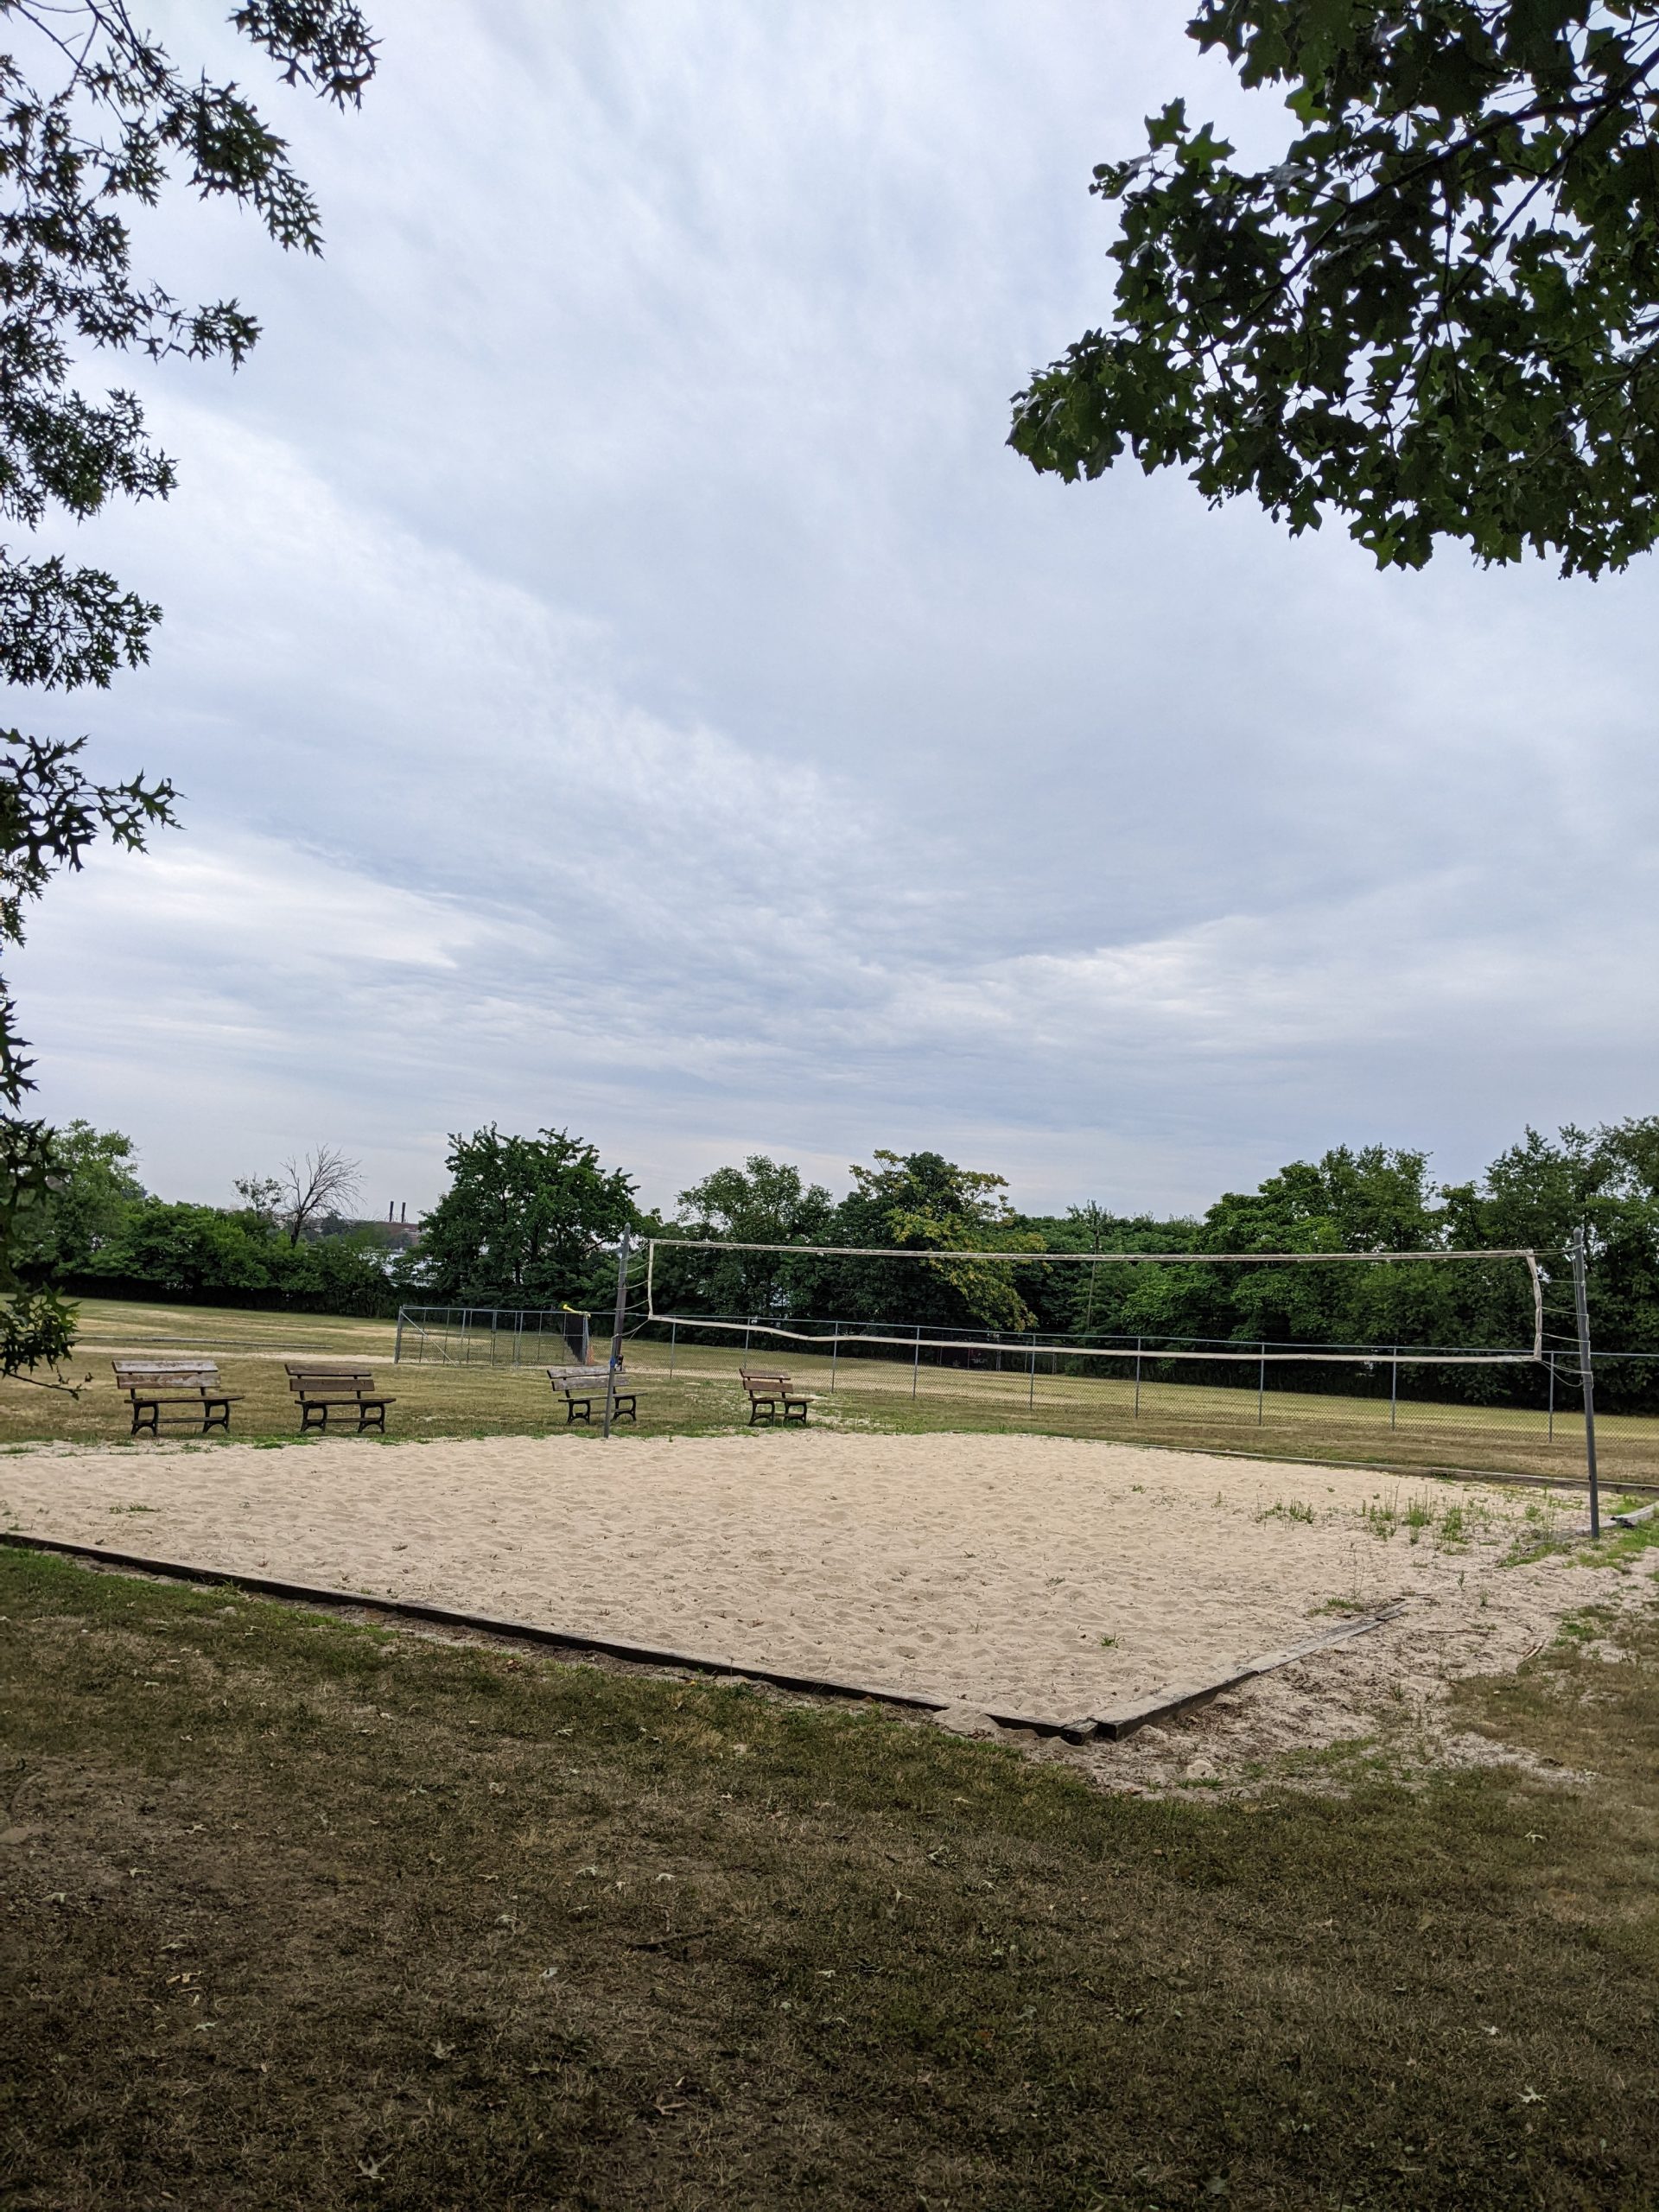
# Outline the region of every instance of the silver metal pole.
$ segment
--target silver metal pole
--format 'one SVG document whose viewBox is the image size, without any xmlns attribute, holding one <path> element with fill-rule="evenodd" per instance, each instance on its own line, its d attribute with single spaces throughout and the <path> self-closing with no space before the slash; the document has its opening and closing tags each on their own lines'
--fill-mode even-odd
<svg viewBox="0 0 1659 2212">
<path fill-rule="evenodd" d="M 838 1361 L 839 1324 L 836 1320 L 834 1329 L 834 1337 L 832 1345 L 832 1365 L 830 1384 L 830 1391 L 834 1391 L 836 1386 L 836 1371 Z"/>
<path fill-rule="evenodd" d="M 674 1375 L 677 1345 L 677 1322 L 671 1322 L 671 1357 L 669 1373 L 671 1380 Z"/>
<path fill-rule="evenodd" d="M 1036 1368 L 1036 1346 L 1033 1339 L 1030 1352 L 1030 1378 L 1028 1390 L 1028 1412 L 1034 1405 L 1034 1384 Z"/>
<path fill-rule="evenodd" d="M 404 1325 L 404 1309 L 400 1306 L 397 1319 L 394 1353 L 394 1364 L 400 1363 Z"/>
<path fill-rule="evenodd" d="M 912 1401 L 916 1399 L 919 1371 L 920 1326 L 917 1325 L 915 1332 L 915 1349 L 912 1372 Z"/>
<path fill-rule="evenodd" d="M 1553 1441 L 1553 1435 L 1556 1376 L 1556 1355 L 1552 1351 L 1548 1356 L 1548 1404 L 1547 1440 Z"/>
<path fill-rule="evenodd" d="M 1599 1486 L 1594 1419 L 1593 1370 L 1588 1314 L 1585 1235 L 1582 1223 L 1575 1230 L 1571 1249 L 1580 1360 L 1582 1378 L 1586 1463 L 1590 1497 L 1592 1539 L 1599 1538 L 1600 1533 Z"/>
<path fill-rule="evenodd" d="M 617 1284 L 613 1333 L 607 1369 L 602 1436 L 608 1440 L 611 1430 L 616 1389 L 616 1377 L 620 1358 L 627 1287 L 627 1268 L 630 1247 L 629 1231 L 625 1228 L 622 1232 L 619 1252 Z"/>
<path fill-rule="evenodd" d="M 1399 1349 L 1397 1344 L 1393 1349 L 1391 1373 L 1390 1429 L 1395 1429 L 1397 1419 L 1397 1410 Z"/>
<path fill-rule="evenodd" d="M 1141 1399 L 1141 1351 L 1142 1339 L 1137 1337 L 1135 1374 L 1134 1417 L 1138 1419 Z"/>
<path fill-rule="evenodd" d="M 1265 1387 L 1265 1344 L 1260 1347 L 1260 1357 L 1258 1393 L 1258 1426 L 1263 1425 L 1263 1418 Z"/>
</svg>

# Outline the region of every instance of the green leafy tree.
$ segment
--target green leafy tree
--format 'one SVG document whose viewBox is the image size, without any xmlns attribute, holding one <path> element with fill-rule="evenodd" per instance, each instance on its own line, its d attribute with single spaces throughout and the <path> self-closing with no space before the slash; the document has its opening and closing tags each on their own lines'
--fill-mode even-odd
<svg viewBox="0 0 1659 2212">
<path fill-rule="evenodd" d="M 372 1315 L 395 1311 L 397 1291 L 385 1245 L 366 1229 L 291 1245 L 280 1225 L 251 1207 L 222 1209 L 144 1197 L 128 1205 L 116 1232 L 102 1241 L 76 1270 L 86 1289 L 107 1282 L 113 1291 L 157 1299 Z"/>
<path fill-rule="evenodd" d="M 753 1154 L 741 1166 L 721 1166 L 679 1194 L 677 1225 L 689 1238 L 719 1237 L 741 1243 L 769 1244 L 819 1243 L 828 1233 L 835 1206 L 827 1189 L 805 1182 L 798 1166 Z M 658 1267 L 666 1262 L 665 1286 L 676 1300 L 694 1300 L 699 1311 L 760 1316 L 790 1310 L 791 1264 L 780 1255 L 765 1253 L 667 1253 L 658 1252 Z"/>
<path fill-rule="evenodd" d="M 1136 1275 L 1123 1266 L 1102 1265 L 1087 1268 L 1072 1267 L 1032 1269 L 1022 1288 L 1043 1332 L 1109 1338 L 1123 1333 L 1123 1315 Z M 1183 1252 L 1197 1243 L 1199 1226 L 1188 1217 L 1160 1218 L 1146 1214 L 1118 1217 L 1095 1201 L 1056 1216 L 1020 1217 L 1020 1226 L 1039 1236 L 1050 1252 L 1096 1255 L 1140 1252 L 1165 1254 Z"/>
<path fill-rule="evenodd" d="M 175 463 L 149 442 L 138 398 L 127 390 L 92 396 L 76 381 L 79 349 L 240 363 L 260 334 L 255 319 L 234 299 L 187 306 L 132 271 L 128 211 L 156 206 L 171 181 L 201 199 L 228 199 L 252 210 L 278 246 L 315 253 L 321 242 L 317 207 L 277 136 L 237 85 L 181 69 L 116 0 L 0 0 L 0 22 L 17 35 L 19 48 L 0 62 L 0 520 L 29 533 L 54 514 L 87 521 L 114 497 L 165 498 L 175 486 Z M 22 942 L 24 910 L 60 869 L 76 869 L 100 836 L 137 849 L 152 829 L 175 820 L 175 790 L 167 779 L 99 782 L 82 765 L 84 741 L 0 730 L 0 943 Z M 0 683 L 48 690 L 107 686 L 117 670 L 143 663 L 161 610 L 102 569 L 55 555 L 31 558 L 0 547 Z M 60 1359 L 73 1340 L 73 1314 L 54 1291 L 26 1283 L 19 1268 L 38 1237 L 54 1170 L 48 1129 L 21 1110 L 34 1084 L 10 995 L 0 988 L 0 1369 L 8 1373 Z M 373 41 L 353 0 L 251 0 L 232 14 L 232 25 L 293 84 L 341 106 L 356 105 L 374 68 Z"/>
<path fill-rule="evenodd" d="M 278 1230 L 284 1187 L 277 1178 L 255 1176 L 235 1179 L 232 1186 L 242 1201 L 241 1211 L 266 1234 L 274 1236 Z"/>
<path fill-rule="evenodd" d="M 1446 1193 L 1458 1242 L 1532 1247 L 1542 1253 L 1558 1330 L 1571 1337 L 1569 1275 L 1564 1249 L 1580 1224 L 1587 1230 L 1589 1303 L 1593 1341 L 1600 1351 L 1659 1348 L 1659 1116 L 1644 1116 L 1586 1130 L 1568 1124 L 1552 1141 L 1531 1128 L 1493 1162 L 1478 1185 L 1451 1187 Z M 1616 1377 L 1626 1393 L 1634 1382 L 1634 1371 Z"/>
<path fill-rule="evenodd" d="M 1006 1179 L 991 1173 L 964 1168 L 932 1151 L 904 1155 L 879 1148 L 870 1166 L 852 1166 L 853 1188 L 836 1212 L 833 1243 L 865 1247 L 901 1245 L 928 1252 L 1035 1251 L 1044 1248 L 1041 1234 L 1021 1225 L 1007 1200 Z M 927 1325 L 1024 1332 L 1036 1319 L 1020 1293 L 1014 1267 L 995 1261 L 939 1259 L 921 1268 L 883 1260 L 830 1262 L 819 1296 L 836 1299 L 833 1310 L 850 1319 L 906 1319 Z"/>
<path fill-rule="evenodd" d="M 96 1254 L 83 1274 L 153 1287 L 158 1292 L 188 1297 L 268 1288 L 273 1284 L 267 1237 L 251 1226 L 248 1216 L 208 1206 L 148 1198 L 131 1208 L 119 1235 Z"/>
<path fill-rule="evenodd" d="M 31 1271 L 72 1272 L 84 1268 L 122 1234 L 134 1209 L 147 1196 L 135 1172 L 136 1151 L 131 1139 L 118 1131 L 99 1131 L 79 1118 L 51 1134 L 53 1173 L 46 1204 L 39 1211 L 39 1240 L 34 1249 L 19 1255 L 21 1262 Z"/>
<path fill-rule="evenodd" d="M 1093 479 L 1128 453 L 1147 470 L 1180 467 L 1212 500 L 1249 494 L 1299 533 L 1333 511 L 1382 565 L 1421 566 L 1440 537 L 1465 539 L 1484 562 L 1516 561 L 1527 547 L 1559 556 L 1565 573 L 1621 568 L 1659 535 L 1659 10 L 1648 0 L 1201 0 L 1187 27 L 1200 48 L 1224 54 L 1246 87 L 1283 86 L 1293 132 L 1275 160 L 1255 168 L 1175 99 L 1148 123 L 1147 151 L 1097 168 L 1093 189 L 1121 209 L 1113 322 L 1089 332 L 1016 397 L 1012 444 L 1039 469 Z"/>
<path fill-rule="evenodd" d="M 426 1294 L 436 1301 L 538 1306 L 592 1302 L 602 1293 L 598 1276 L 604 1252 L 637 1218 L 632 1179 L 622 1171 L 603 1169 L 596 1148 L 562 1131 L 544 1129 L 533 1137 L 504 1135 L 493 1124 L 467 1136 L 452 1135 L 447 1157 L 452 1185 L 423 1220 L 419 1271 Z"/>
</svg>

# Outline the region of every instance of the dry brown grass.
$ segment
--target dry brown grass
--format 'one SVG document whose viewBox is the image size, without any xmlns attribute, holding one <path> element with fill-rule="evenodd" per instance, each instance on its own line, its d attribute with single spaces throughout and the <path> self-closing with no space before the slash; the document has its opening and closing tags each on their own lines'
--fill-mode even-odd
<svg viewBox="0 0 1659 2212">
<path fill-rule="evenodd" d="M 537 2208 L 1076 2212 L 1222 2202 L 1242 2207 L 1643 2207 L 1658 2201 L 1659 1628 L 1609 1655 L 1590 1620 L 1509 1681 L 1464 1689 L 1465 1718 L 1562 1761 L 1553 1786 L 1511 1768 L 1395 1783 L 1382 1745 L 1327 1760 L 1311 1790 L 1266 1774 L 1255 1797 L 1208 1805 L 1109 1796 L 1060 1769 L 868 1713 L 353 1628 L 292 1610 L 0 1552 L 0 1688 L 8 1717 L 0 1830 L 6 1987 L 0 2022 L 0 2201 L 29 2212 L 121 2208 Z"/>
</svg>

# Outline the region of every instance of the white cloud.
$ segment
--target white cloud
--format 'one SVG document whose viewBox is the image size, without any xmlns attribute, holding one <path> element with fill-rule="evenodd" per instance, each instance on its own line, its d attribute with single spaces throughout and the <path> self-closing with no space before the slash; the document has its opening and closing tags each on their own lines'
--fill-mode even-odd
<svg viewBox="0 0 1659 2212">
<path fill-rule="evenodd" d="M 633 1 L 603 12 L 411 5 L 387 29 L 387 72 L 360 119 L 282 111 L 327 210 L 328 260 L 280 265 L 219 211 L 180 211 L 151 228 L 171 283 L 249 296 L 270 334 L 240 378 L 144 378 L 184 486 L 168 507 L 110 517 L 75 539 L 168 605 L 154 666 L 39 722 L 92 729 L 101 760 L 170 771 L 188 790 L 188 834 L 54 889 L 18 973 L 53 1110 L 133 1128 L 158 1184 L 197 1195 L 318 1136 L 365 1154 L 397 1197 L 435 1194 L 445 1130 L 481 1120 L 575 1125 L 664 1197 L 718 1160 L 760 1147 L 837 1179 L 874 1143 L 941 1144 L 1011 1173 L 1026 1199 L 1189 1203 L 1340 1138 L 1425 1142 L 1464 1173 L 1527 1121 L 1622 1114 L 1651 1103 L 1655 780 L 1641 639 L 1651 626 L 1652 570 L 1595 588 L 1440 560 L 1423 576 L 1379 578 L 1338 535 L 1293 543 L 1252 512 L 1208 514 L 1183 485 L 1126 476 L 1071 493 L 1035 479 L 1001 448 L 1008 390 L 1106 307 L 1108 218 L 1083 186 L 1179 75 L 1226 100 L 1222 73 L 1182 54 L 1178 23 L 1066 0 L 1030 7 Z"/>
</svg>

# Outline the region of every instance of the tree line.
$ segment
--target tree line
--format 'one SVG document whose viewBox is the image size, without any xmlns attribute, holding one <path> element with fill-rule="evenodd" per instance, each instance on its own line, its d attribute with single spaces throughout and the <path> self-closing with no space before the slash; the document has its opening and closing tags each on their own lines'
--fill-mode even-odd
<svg viewBox="0 0 1659 2212">
<path fill-rule="evenodd" d="M 411 1238 L 348 1215 L 358 1189 L 354 1165 L 327 1146 L 237 1184 L 238 1205 L 220 1207 L 166 1200 L 143 1187 L 130 1139 L 76 1122 L 54 1137 L 61 1170 L 32 1220 L 30 1279 L 71 1292 L 389 1314 L 405 1303 L 610 1310 L 620 1235 L 657 1236 L 656 1301 L 664 1312 L 788 1324 L 804 1319 L 1008 1337 L 1070 1337 L 1083 1344 L 1317 1344 L 1385 1348 L 1526 1346 L 1534 1325 L 1529 1279 L 1518 1263 L 1334 1268 L 1211 1265 L 1179 1255 L 1236 1253 L 1418 1253 L 1535 1247 L 1541 1254 L 1551 1331 L 1564 1338 L 1572 1327 L 1565 1247 L 1580 1224 L 1588 1230 L 1592 1318 L 1599 1350 L 1659 1350 L 1659 1116 L 1545 1136 L 1531 1128 L 1468 1183 L 1437 1183 L 1425 1152 L 1382 1146 L 1338 1147 L 1218 1198 L 1201 1214 L 1160 1217 L 1088 1200 L 1049 1215 L 1019 1211 L 1004 1178 L 930 1152 L 877 1151 L 839 1199 L 793 1165 L 756 1154 L 702 1178 L 665 1213 L 641 1207 L 634 1178 L 567 1130 L 506 1135 L 493 1125 L 449 1141 L 448 1187 Z M 1113 1255 L 1177 1255 L 1167 1267 L 1128 1267 Z M 918 1261 L 866 1255 L 874 1248 L 907 1249 Z M 1074 1255 L 1076 1265 L 1041 1265 L 1053 1254 Z"/>
</svg>

